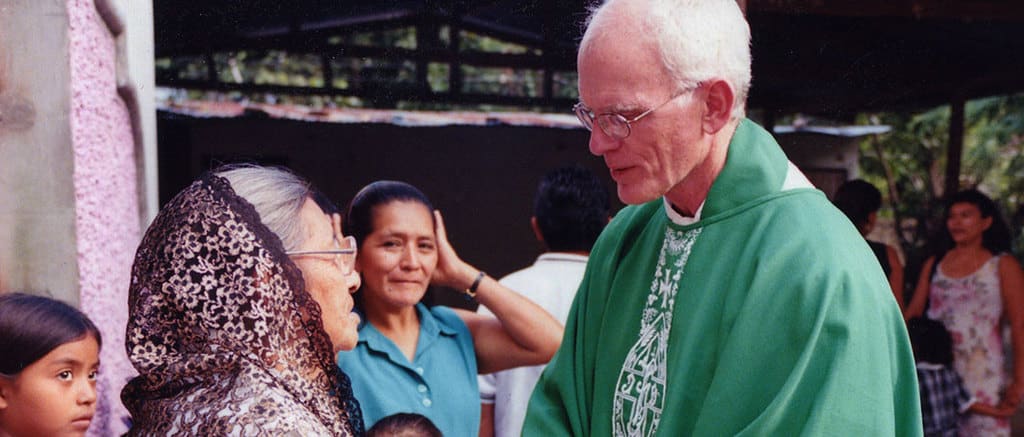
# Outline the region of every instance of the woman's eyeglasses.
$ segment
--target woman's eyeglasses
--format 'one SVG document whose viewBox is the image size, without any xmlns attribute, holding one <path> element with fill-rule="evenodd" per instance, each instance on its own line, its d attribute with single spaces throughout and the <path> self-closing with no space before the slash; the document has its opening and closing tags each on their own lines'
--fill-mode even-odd
<svg viewBox="0 0 1024 437">
<path fill-rule="evenodd" d="M 357 244 L 355 238 L 351 236 L 347 236 L 340 239 L 334 238 L 334 244 L 337 249 L 323 250 L 299 251 L 285 252 L 289 256 L 302 256 L 333 255 L 335 263 L 344 274 L 348 274 L 353 271 L 357 254 Z"/>
</svg>

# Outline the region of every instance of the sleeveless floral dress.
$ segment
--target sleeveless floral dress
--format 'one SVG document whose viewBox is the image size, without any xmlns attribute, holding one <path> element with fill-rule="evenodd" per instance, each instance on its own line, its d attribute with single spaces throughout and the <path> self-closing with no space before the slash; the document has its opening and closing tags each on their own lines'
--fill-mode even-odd
<svg viewBox="0 0 1024 437">
<path fill-rule="evenodd" d="M 954 367 L 961 376 L 968 391 L 980 402 L 994 405 L 999 403 L 1003 391 L 1008 382 L 1008 376 L 1004 369 L 1005 358 L 1002 336 L 1002 314 L 1003 310 L 998 269 L 1000 254 L 989 259 L 976 271 L 964 277 L 958 278 L 948 277 L 938 265 L 931 283 L 928 317 L 943 322 L 953 339 Z M 960 417 L 959 436 L 1010 436 L 1010 425 L 1008 419 L 969 413 Z"/>
</svg>

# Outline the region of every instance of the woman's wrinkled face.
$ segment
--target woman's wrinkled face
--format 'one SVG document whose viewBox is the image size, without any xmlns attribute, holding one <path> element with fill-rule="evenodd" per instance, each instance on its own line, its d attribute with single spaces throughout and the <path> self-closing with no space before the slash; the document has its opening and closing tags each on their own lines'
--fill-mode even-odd
<svg viewBox="0 0 1024 437">
<path fill-rule="evenodd" d="M 301 271 L 307 290 L 320 307 L 323 325 L 333 344 L 335 353 L 340 351 L 353 349 L 358 341 L 359 316 L 352 312 L 354 304 L 351 294 L 358 289 L 360 282 L 359 274 L 354 271 L 345 272 L 336 255 L 330 254 L 313 254 L 311 255 L 293 255 L 292 259 Z M 296 251 L 317 251 L 338 249 L 338 242 L 342 237 L 336 234 L 330 217 L 323 212 L 312 199 L 306 199 L 300 212 L 300 220 L 303 224 L 305 240 Z"/>
<path fill-rule="evenodd" d="M 983 234 L 992 224 L 992 217 L 983 217 L 979 208 L 975 204 L 966 202 L 951 204 L 946 221 L 947 228 L 954 242 L 958 244 L 964 244 L 982 240 Z"/>
<path fill-rule="evenodd" d="M 0 435 L 25 436 L 84 436 L 96 409 L 96 380 L 99 364 L 99 344 L 93 335 L 87 335 L 78 340 L 62 344 L 37 361 L 26 367 L 14 379 L 0 379 Z"/>
<path fill-rule="evenodd" d="M 362 244 L 355 266 L 363 278 L 363 298 L 367 305 L 382 306 L 397 309 L 413 306 L 421 300 L 427 289 L 438 260 L 436 240 L 432 213 L 421 203 L 413 201 L 395 201 L 374 207 L 372 220 L 373 230 Z"/>
</svg>

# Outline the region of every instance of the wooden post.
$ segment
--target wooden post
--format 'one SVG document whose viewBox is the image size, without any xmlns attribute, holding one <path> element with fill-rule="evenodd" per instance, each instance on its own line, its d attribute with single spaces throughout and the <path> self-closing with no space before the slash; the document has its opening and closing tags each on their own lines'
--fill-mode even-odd
<svg viewBox="0 0 1024 437">
<path fill-rule="evenodd" d="M 323 78 L 324 82 L 323 87 L 329 89 L 334 87 L 333 83 L 334 79 L 332 59 L 334 51 L 325 45 L 321 50 L 320 57 Z"/>
<path fill-rule="evenodd" d="M 439 38 L 439 26 L 436 24 L 438 19 L 439 15 L 435 16 L 434 11 L 430 11 L 421 17 L 416 26 L 416 50 L 418 54 L 416 62 L 416 79 L 417 87 L 424 93 L 431 93 L 428 74 L 429 66 L 429 53 L 435 53 L 440 45 Z"/>
<path fill-rule="evenodd" d="M 219 80 L 215 63 L 215 60 L 212 52 L 207 52 L 203 54 L 206 63 L 207 81 L 212 84 L 219 82 Z"/>
<path fill-rule="evenodd" d="M 461 42 L 462 19 L 466 8 L 460 4 L 456 4 L 452 9 L 451 16 L 449 23 L 449 38 L 450 44 L 449 49 L 453 55 L 449 65 L 449 96 L 457 96 L 462 94 L 463 78 L 461 67 L 462 63 L 460 46 Z"/>
<path fill-rule="evenodd" d="M 965 99 L 961 96 L 955 96 L 951 104 L 951 117 L 949 125 L 949 139 L 947 151 L 947 158 L 943 197 L 944 199 L 960 190 L 959 181 L 965 126 Z"/>
</svg>

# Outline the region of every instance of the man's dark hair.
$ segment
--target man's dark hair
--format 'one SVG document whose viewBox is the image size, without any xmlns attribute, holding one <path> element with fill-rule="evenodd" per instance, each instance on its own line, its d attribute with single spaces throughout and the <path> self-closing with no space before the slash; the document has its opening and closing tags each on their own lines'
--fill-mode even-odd
<svg viewBox="0 0 1024 437">
<path fill-rule="evenodd" d="M 867 224 L 869 215 L 874 212 L 878 211 L 881 207 L 882 197 L 880 191 L 871 184 L 863 180 L 858 179 L 845 182 L 839 187 L 834 197 L 833 202 L 859 229 Z"/>
<path fill-rule="evenodd" d="M 89 335 L 93 336 L 98 344 L 102 344 L 100 332 L 90 319 L 79 310 L 63 302 L 45 297 L 21 293 L 0 294 L 0 375 L 14 377 L 24 369 L 61 345 L 81 339 Z"/>
<path fill-rule="evenodd" d="M 580 251 L 590 251 L 594 243 L 608 221 L 610 207 L 608 191 L 602 181 L 590 171 L 578 165 L 557 168 L 547 173 L 539 184 L 534 203 L 534 215 L 541 233 L 549 250 L 569 252 Z"/>
<path fill-rule="evenodd" d="M 914 354 L 916 360 L 936 364 L 951 365 L 953 361 L 952 342 L 951 335 L 941 322 L 919 316 L 908 321 L 907 327 Z"/>
<path fill-rule="evenodd" d="M 441 431 L 426 417 L 420 414 L 412 413 L 397 413 L 382 418 L 369 429 L 366 434 L 367 437 L 390 437 L 394 436 L 401 437 L 442 437 Z"/>
</svg>

